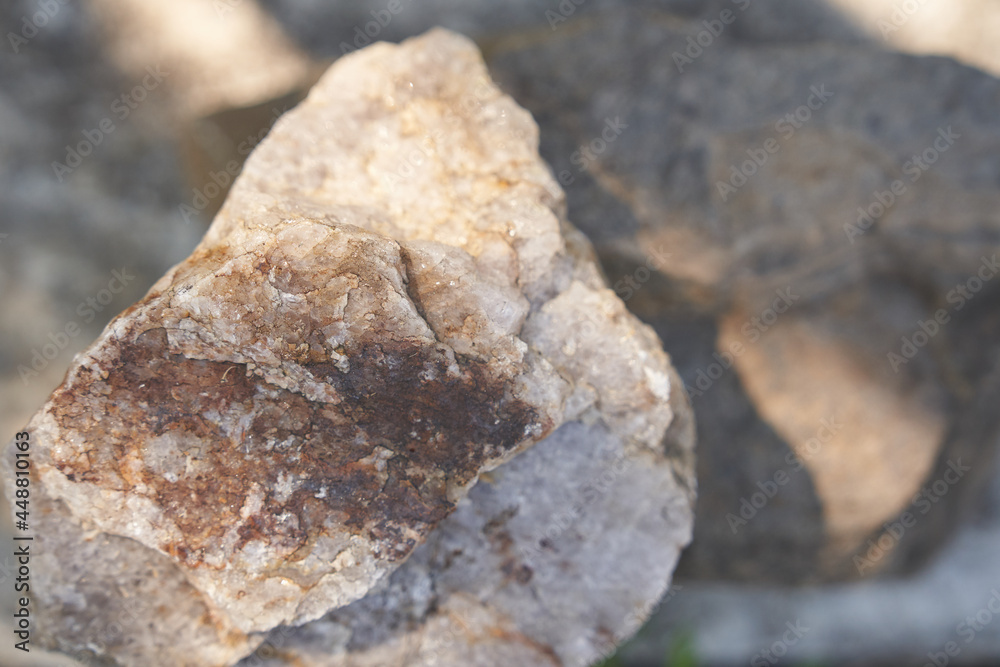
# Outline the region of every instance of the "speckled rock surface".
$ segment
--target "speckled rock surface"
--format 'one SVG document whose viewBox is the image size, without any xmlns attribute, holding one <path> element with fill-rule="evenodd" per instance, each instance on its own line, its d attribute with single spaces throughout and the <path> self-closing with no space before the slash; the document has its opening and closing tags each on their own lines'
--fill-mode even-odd
<svg viewBox="0 0 1000 667">
<path fill-rule="evenodd" d="M 636 447 L 633 439 L 621 437 L 624 394 L 616 367 L 630 366 L 629 349 L 601 350 L 599 341 L 577 332 L 550 348 L 560 368 L 572 368 L 577 360 L 597 362 L 585 380 L 600 400 L 525 453 L 483 477 L 453 513 L 385 584 L 361 600 L 299 629 L 278 628 L 243 665 L 375 666 L 458 665 L 488 666 L 514 659 L 518 664 L 589 665 L 637 630 L 663 594 L 672 572 L 691 512 L 690 471 L 695 430 L 685 394 L 672 392 L 670 402 L 674 418 L 659 448 Z M 602 303 L 572 289 L 552 303 L 545 316 L 527 326 L 548 329 L 555 318 L 602 308 L 612 321 L 608 334 L 622 341 L 636 338 L 636 321 L 618 304 Z M 670 370 L 671 384 L 680 381 Z"/>
<path fill-rule="evenodd" d="M 400 46 L 378 45 L 344 59 L 328 72 L 300 107 L 282 118 L 251 159 L 205 238 L 191 256 L 166 274 L 144 299 L 113 321 L 93 346 L 77 357 L 65 381 L 27 427 L 34 443 L 35 492 L 48 507 L 43 551 L 75 559 L 79 540 L 116 550 L 115 567 L 96 566 L 88 577 L 55 561 L 37 574 L 43 640 L 73 653 L 90 647 L 104 607 L 94 596 L 142 597 L 149 603 L 125 616 L 123 638 L 96 651 L 123 664 L 226 664 L 245 654 L 278 624 L 299 624 L 359 599 L 399 566 L 466 494 L 479 477 L 569 422 L 601 423 L 624 454 L 649 461 L 649 521 L 660 522 L 651 546 L 663 564 L 652 573 L 639 570 L 606 613 L 652 605 L 665 588 L 678 552 L 688 538 L 692 495 L 691 436 L 665 452 L 665 433 L 688 409 L 655 333 L 633 318 L 604 283 L 586 242 L 565 220 L 563 195 L 537 153 L 537 129 L 530 116 L 492 84 L 473 44 L 438 30 Z M 642 612 L 609 629 L 614 638 L 635 628 Z M 584 625 L 605 626 L 602 619 L 583 618 L 562 628 L 564 636 Z M 152 590 L 137 573 L 158 571 L 165 585 Z M 555 645 L 568 640 L 554 630 L 541 639 Z M 166 638 L 144 628 L 178 628 Z M 498 623 L 504 608 L 482 611 Z M 588 648 L 560 649 L 582 657 Z"/>
<path fill-rule="evenodd" d="M 682 477 L 673 478 L 670 469 L 685 469 L 694 434 L 682 395 L 674 394 L 676 418 L 660 452 L 633 449 L 613 431 L 595 408 L 587 418 L 566 424 L 530 450 L 484 478 L 384 586 L 355 603 L 301 628 L 276 630 L 240 667 L 291 665 L 315 667 L 398 667 L 444 665 L 483 667 L 501 664 L 572 666 L 592 664 L 637 630 L 663 593 L 676 562 L 677 525 L 685 525 L 690 509 Z"/>
</svg>

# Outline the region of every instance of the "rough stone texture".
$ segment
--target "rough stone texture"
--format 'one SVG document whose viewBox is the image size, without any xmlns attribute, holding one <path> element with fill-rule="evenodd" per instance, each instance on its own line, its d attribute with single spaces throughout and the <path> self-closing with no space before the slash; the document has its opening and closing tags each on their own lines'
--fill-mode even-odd
<svg viewBox="0 0 1000 667">
<path fill-rule="evenodd" d="M 951 293 L 987 267 L 997 250 L 1000 131 L 995 124 L 1000 82 L 946 59 L 896 55 L 866 45 L 752 43 L 737 30 L 749 10 L 681 71 L 674 59 L 705 26 L 650 12 L 620 10 L 556 31 L 550 39 L 529 44 L 516 37 L 494 44 L 490 66 L 499 83 L 532 111 L 542 127 L 542 152 L 567 187 L 570 215 L 594 241 L 610 280 L 631 308 L 657 327 L 693 396 L 699 427 L 701 488 L 694 541 L 678 571 L 694 577 L 786 582 L 846 578 L 905 569 L 934 552 L 990 472 L 996 424 L 997 359 L 996 280 L 987 280 L 971 300 Z M 958 458 L 974 469 L 925 515 L 913 503 L 922 486 L 939 479 Z M 869 540 L 881 537 L 884 525 L 909 509 L 920 519 L 890 551 L 869 559 Z M 889 357 L 941 308 L 949 319 L 913 358 L 894 365 Z M 905 189 L 881 219 L 860 236 L 846 229 L 898 179 Z M 779 473 L 785 484 L 741 525 L 730 520 Z M 753 155 L 765 155 L 763 166 L 750 162 L 748 183 L 725 193 L 717 186 Z M 905 164 L 937 142 L 947 148 L 927 171 Z M 647 259 L 665 246 L 671 259 L 650 274 Z M 833 96 L 813 97 L 814 110 L 804 106 L 821 86 Z M 779 122 L 801 108 L 801 122 Z M 945 141 L 949 126 L 958 137 Z"/>
<path fill-rule="evenodd" d="M 90 649 L 126 664 L 227 664 L 248 651 L 277 624 L 300 624 L 360 598 L 402 562 L 468 491 L 482 471 L 492 469 L 564 424 L 582 422 L 596 434 L 581 441 L 644 464 L 621 499 L 643 498 L 647 512 L 635 513 L 637 500 L 615 509 L 649 532 L 623 587 L 599 611 L 534 627 L 540 647 L 582 665 L 597 649 L 632 632 L 666 586 L 677 554 L 690 535 L 691 432 L 665 437 L 671 422 L 686 423 L 688 407 L 654 333 L 631 316 L 604 283 L 586 241 L 565 222 L 563 195 L 537 154 L 537 129 L 530 116 L 492 85 L 475 48 L 465 39 L 440 30 L 399 47 L 380 44 L 341 61 L 258 148 L 203 242 L 78 357 L 63 384 L 27 427 L 34 443 L 34 494 L 47 509 L 38 546 L 57 560 L 37 571 L 42 639 L 68 652 Z M 508 600 L 480 601 L 483 632 L 510 626 L 527 599 L 522 589 Z M 94 641 L 103 611 L 139 596 L 147 603 L 120 613 L 124 633 L 115 641 Z M 586 577 L 598 574 L 604 551 L 598 541 L 571 563 Z M 82 573 L 59 559 L 79 559 L 81 537 L 89 552 L 119 555 Z M 580 522 L 595 531 L 624 523 L 610 509 Z M 455 584 L 454 609 L 486 593 Z M 571 471 L 534 469 L 527 472 L 551 480 L 580 481 Z M 484 651 L 514 651 L 515 636 Z M 150 624 L 173 630 L 164 636 L 146 631 Z M 488 573 L 511 566 L 482 562 Z M 513 543 L 529 545 L 532 536 L 519 534 Z M 443 621 L 427 617 L 430 632 Z"/>
<path fill-rule="evenodd" d="M 676 551 L 662 548 L 690 511 L 682 477 L 671 478 L 663 452 L 632 451 L 595 412 L 589 419 L 568 424 L 483 480 L 383 587 L 350 606 L 300 628 L 276 630 L 242 665 L 367 666 L 471 665 L 485 667 L 498 664 L 589 665 L 636 631 L 662 593 L 676 562 Z M 694 422 L 676 418 L 665 439 L 665 451 L 682 470 L 688 466 Z M 674 393 L 675 415 L 686 415 L 685 397 Z"/>
</svg>

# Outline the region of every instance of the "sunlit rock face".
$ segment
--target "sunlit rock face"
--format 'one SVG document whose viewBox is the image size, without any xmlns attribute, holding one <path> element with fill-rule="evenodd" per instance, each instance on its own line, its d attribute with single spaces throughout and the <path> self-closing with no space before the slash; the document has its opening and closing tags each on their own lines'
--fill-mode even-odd
<svg viewBox="0 0 1000 667">
<path fill-rule="evenodd" d="M 468 492 L 487 470 L 505 502 L 486 511 L 525 517 L 501 540 L 475 545 L 482 555 L 461 567 L 422 557 L 414 564 L 441 572 L 440 596 L 478 608 L 473 617 L 508 628 L 509 640 L 490 635 L 499 656 L 527 637 L 544 652 L 582 665 L 636 629 L 665 589 L 680 549 L 690 537 L 693 490 L 693 435 L 687 400 L 654 332 L 634 318 L 605 284 L 587 243 L 566 221 L 563 195 L 537 153 L 537 128 L 529 114 L 495 88 L 471 42 L 443 30 L 398 45 L 378 44 L 338 61 L 297 109 L 283 117 L 252 156 L 202 243 L 76 358 L 64 382 L 26 428 L 33 442 L 34 490 L 38 505 L 38 614 L 43 641 L 68 652 L 90 651 L 126 664 L 231 664 L 253 649 L 276 626 L 301 624 L 363 599 L 433 534 L 438 545 L 490 534 L 470 513 Z M 553 514 L 573 507 L 579 486 L 623 464 L 572 529 L 548 536 Z M 445 622 L 432 608 L 409 619 L 408 632 L 430 632 Z M 622 570 L 611 586 L 592 586 L 617 552 Z M 503 597 L 484 585 L 502 574 L 522 587 Z M 561 621 L 539 620 L 546 605 L 581 609 Z M 110 640 L 105 628 L 109 612 L 121 630 Z M 554 578 L 531 583 L 535 569 Z M 582 614 L 588 599 L 601 605 Z"/>
</svg>

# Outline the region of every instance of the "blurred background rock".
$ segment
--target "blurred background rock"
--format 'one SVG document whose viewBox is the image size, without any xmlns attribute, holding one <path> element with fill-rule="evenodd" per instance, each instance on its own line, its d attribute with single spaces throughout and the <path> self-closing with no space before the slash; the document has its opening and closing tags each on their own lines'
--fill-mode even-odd
<svg viewBox="0 0 1000 667">
<path fill-rule="evenodd" d="M 512 0 L 503 3 L 418 0 L 339 3 L 316 0 L 94 0 L 75 2 L 31 0 L 0 5 L 0 329 L 0 427 L 11 436 L 46 399 L 75 353 L 197 243 L 247 154 L 332 60 L 378 39 L 397 41 L 438 24 L 464 32 L 479 42 L 499 83 L 536 116 L 542 129 L 542 152 L 567 189 L 570 218 L 595 241 L 610 279 L 631 309 L 655 325 L 692 391 L 698 417 L 701 496 L 696 534 L 670 595 L 642 634 L 611 661 L 643 667 L 694 658 L 696 664 L 922 664 L 955 642 L 950 664 L 995 664 L 1000 658 L 1000 625 L 989 605 L 1000 585 L 1000 475 L 995 464 L 999 282 L 984 281 L 960 311 L 947 297 L 956 285 L 966 285 L 1000 244 L 1000 43 L 1000 2 L 993 0 Z M 896 374 L 886 356 L 943 308 L 949 319 Z M 924 171 L 905 168 L 950 125 L 959 136 Z M 904 186 L 857 237 L 848 230 L 897 180 Z M 0 540 L 0 590 L 7 605 L 13 598 L 11 540 Z M 0 663 L 14 665 L 71 664 L 58 656 L 21 655 L 3 642 Z M 777 123 L 810 102 L 811 88 L 825 85 L 833 94 L 784 127 Z M 776 291 L 791 288 L 787 312 L 768 320 Z M 926 515 L 915 496 L 949 479 Z M 918 519 L 897 538 L 894 527 L 908 510 Z M 953 484 L 950 464 L 972 468 Z M 649 259 L 664 248 L 671 258 L 655 266 Z"/>
</svg>

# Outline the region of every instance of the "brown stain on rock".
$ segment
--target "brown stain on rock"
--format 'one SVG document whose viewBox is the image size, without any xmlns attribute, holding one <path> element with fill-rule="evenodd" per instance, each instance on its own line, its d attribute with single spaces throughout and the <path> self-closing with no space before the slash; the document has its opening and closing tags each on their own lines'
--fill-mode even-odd
<svg viewBox="0 0 1000 667">
<path fill-rule="evenodd" d="M 312 401 L 247 374 L 247 365 L 194 359 L 170 352 L 165 329 L 151 329 L 118 342 L 118 357 L 108 362 L 103 383 L 83 373 L 56 393 L 51 410 L 62 428 L 77 432 L 88 446 L 85 455 L 53 462 L 68 479 L 146 496 L 158 504 L 184 537 L 159 548 L 189 566 L 199 565 L 231 526 L 239 524 L 237 549 L 253 539 L 262 541 L 292 560 L 303 557 L 302 549 L 330 528 L 324 525 L 332 517 L 343 530 L 372 539 L 379 557 L 396 561 L 416 547 L 412 534 L 423 535 L 454 509 L 446 494 L 447 485 L 471 482 L 484 462 L 516 447 L 539 418 L 532 407 L 510 396 L 509 379 L 497 378 L 484 363 L 458 358 L 460 374 L 448 373 L 447 360 L 436 345 L 406 340 L 359 341 L 347 352 L 351 368 L 345 374 L 326 361 L 303 364 L 317 379 L 334 387 L 343 400 L 337 405 Z M 194 466 L 173 482 L 147 465 L 126 470 L 129 461 L 145 461 L 153 439 L 172 434 L 178 442 L 201 443 L 189 451 L 167 451 Z M 261 509 L 244 518 L 240 513 L 257 484 L 263 496 Z M 98 419 L 75 400 L 79 396 L 103 401 L 107 411 Z M 295 480 L 294 490 L 282 497 L 280 478 Z M 242 430 L 219 425 L 244 419 Z"/>
</svg>

